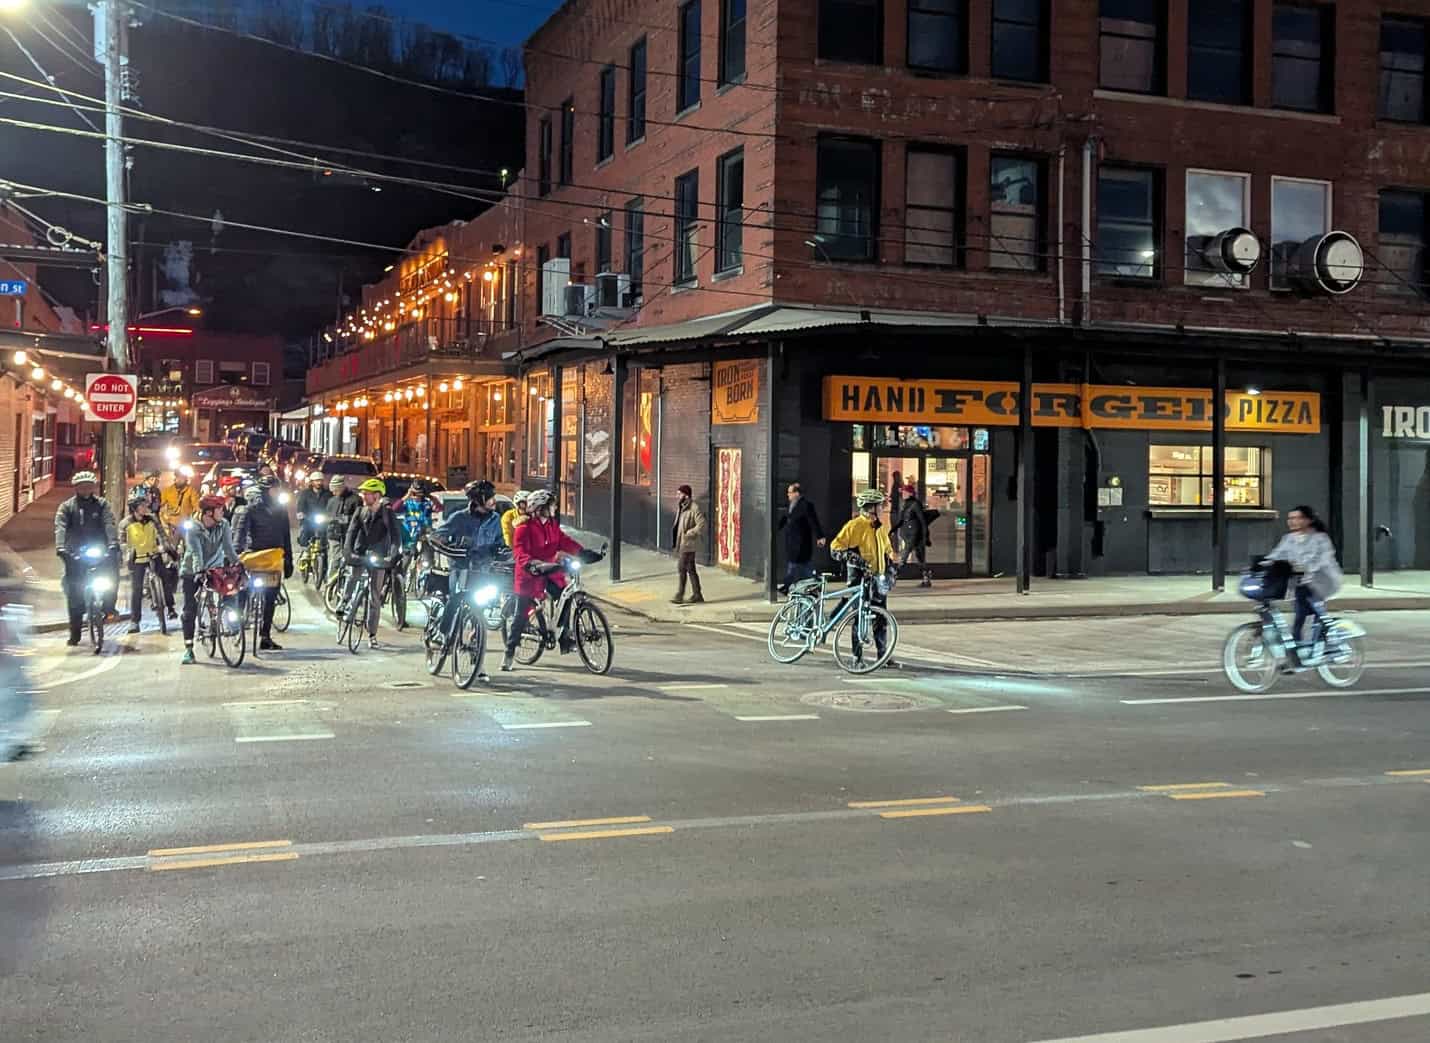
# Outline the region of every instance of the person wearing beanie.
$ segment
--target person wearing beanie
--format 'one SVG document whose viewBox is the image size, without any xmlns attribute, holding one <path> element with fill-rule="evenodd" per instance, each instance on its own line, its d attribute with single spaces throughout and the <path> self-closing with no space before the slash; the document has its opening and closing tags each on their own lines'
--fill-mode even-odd
<svg viewBox="0 0 1430 1043">
<path fill-rule="evenodd" d="M 704 603 L 700 581 L 696 568 L 696 555 L 702 549 L 706 524 L 706 519 L 698 503 L 694 500 L 691 486 L 683 484 L 677 488 L 678 498 L 676 515 L 672 530 L 672 541 L 678 564 L 678 589 L 672 600 L 673 604 L 685 604 L 685 591 L 688 578 L 691 589 L 690 604 Z"/>
</svg>

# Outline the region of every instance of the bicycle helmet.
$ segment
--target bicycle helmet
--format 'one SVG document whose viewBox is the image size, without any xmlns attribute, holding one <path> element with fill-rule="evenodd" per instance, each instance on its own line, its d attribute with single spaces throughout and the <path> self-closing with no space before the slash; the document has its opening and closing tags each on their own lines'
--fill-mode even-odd
<svg viewBox="0 0 1430 1043">
<path fill-rule="evenodd" d="M 244 496 L 246 501 L 249 506 L 255 505 L 262 501 L 263 497 L 263 490 L 256 486 L 249 486 L 244 492 Z"/>
<path fill-rule="evenodd" d="M 235 489 L 240 486 L 241 480 L 238 475 L 231 474 L 221 477 L 218 484 L 221 490 L 230 489 Z"/>
<path fill-rule="evenodd" d="M 321 471 L 315 470 L 306 475 L 306 480 L 309 482 L 322 482 L 323 478 Z"/>
<path fill-rule="evenodd" d="M 226 502 L 222 497 L 211 495 L 200 498 L 200 508 L 201 512 L 206 512 L 212 510 L 223 510 L 226 506 Z"/>
<path fill-rule="evenodd" d="M 257 485 L 260 490 L 267 491 L 277 487 L 279 483 L 276 477 L 271 474 L 264 474 L 258 478 Z"/>
<path fill-rule="evenodd" d="M 136 486 L 129 491 L 126 503 L 128 509 L 132 510 L 138 505 L 151 502 L 148 492 L 141 486 Z"/>
<path fill-rule="evenodd" d="M 409 495 L 420 497 L 426 497 L 431 491 L 427 482 L 423 479 L 416 479 L 411 484 L 408 491 Z"/>
<path fill-rule="evenodd" d="M 475 500 L 484 504 L 495 496 L 495 487 L 490 481 L 482 479 L 469 482 L 464 486 L 464 492 L 469 500 Z"/>
<path fill-rule="evenodd" d="M 346 484 L 344 476 L 335 473 L 329 480 L 329 487 L 331 491 L 336 492 L 340 491 Z"/>
<path fill-rule="evenodd" d="M 545 489 L 541 489 L 529 492 L 527 500 L 528 510 L 535 512 L 549 505 L 553 502 L 554 498 L 551 492 Z"/>
<path fill-rule="evenodd" d="M 512 501 L 514 506 L 519 506 L 528 503 L 530 495 L 529 491 L 519 489 L 513 494 Z"/>
<path fill-rule="evenodd" d="M 856 502 L 860 510 L 883 505 L 886 501 L 886 496 L 881 490 L 874 488 L 866 488 L 858 493 L 856 497 Z"/>
<path fill-rule="evenodd" d="M 97 484 L 98 479 L 94 472 L 87 470 L 82 470 L 74 474 L 70 483 L 74 486 L 85 483 Z"/>
<path fill-rule="evenodd" d="M 156 469 L 151 469 L 146 472 L 145 479 L 154 479 L 156 480 L 160 478 L 160 471 Z"/>
<path fill-rule="evenodd" d="M 385 484 L 381 479 L 375 478 L 370 478 L 359 484 L 359 491 L 366 493 L 375 493 L 381 496 L 386 495 L 386 488 Z"/>
</svg>

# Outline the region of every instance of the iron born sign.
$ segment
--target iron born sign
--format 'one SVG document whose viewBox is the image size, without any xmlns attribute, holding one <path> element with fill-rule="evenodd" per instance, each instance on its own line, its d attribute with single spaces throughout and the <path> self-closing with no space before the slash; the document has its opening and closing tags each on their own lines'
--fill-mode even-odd
<svg viewBox="0 0 1430 1043">
<path fill-rule="evenodd" d="M 857 377 L 827 376 L 824 383 L 824 418 L 835 421 L 914 424 L 1016 425 L 1019 412 L 1019 387 L 1014 382 L 904 381 Z M 1196 389 L 1060 384 L 1034 384 L 1032 410 L 1034 426 L 1161 430 L 1211 430 L 1211 391 Z M 1241 391 L 1226 393 L 1226 428 L 1292 434 L 1318 434 L 1321 428 L 1319 393 L 1264 391 L 1255 394 Z"/>
</svg>

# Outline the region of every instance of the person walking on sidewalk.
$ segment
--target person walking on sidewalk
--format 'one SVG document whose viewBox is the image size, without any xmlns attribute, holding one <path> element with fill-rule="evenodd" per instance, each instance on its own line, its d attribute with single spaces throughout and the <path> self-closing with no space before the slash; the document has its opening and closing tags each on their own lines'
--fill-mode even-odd
<svg viewBox="0 0 1430 1043">
<path fill-rule="evenodd" d="M 195 662 L 194 641 L 202 578 L 209 569 L 237 565 L 239 560 L 233 544 L 229 522 L 223 518 L 224 500 L 217 496 L 206 496 L 201 499 L 198 521 L 183 534 L 183 548 L 179 571 L 185 600 L 181 618 L 185 649 L 181 663 L 188 666 Z"/>
<path fill-rule="evenodd" d="M 129 511 L 121 533 L 121 544 L 127 554 L 131 577 L 129 633 L 137 633 L 141 630 L 142 606 L 147 572 L 152 568 L 160 577 L 166 603 L 153 606 L 156 613 L 166 612 L 170 618 L 176 618 L 174 599 L 177 577 L 167 560 L 172 552 L 163 529 L 151 509 L 151 501 L 144 487 L 136 487 L 130 494 L 128 503 Z"/>
<path fill-rule="evenodd" d="M 927 548 L 930 544 L 929 521 L 928 514 L 914 484 L 909 482 L 904 487 L 898 515 L 891 529 L 891 536 L 897 534 L 902 546 L 898 564 L 902 568 L 913 558 L 917 559 L 921 572 L 920 587 L 932 587 L 932 572 L 927 566 Z"/>
<path fill-rule="evenodd" d="M 283 553 L 283 575 L 286 580 L 293 575 L 293 557 L 289 517 L 286 507 L 278 503 L 274 490 L 278 484 L 277 479 L 270 474 L 259 478 L 258 487 L 259 497 L 255 503 L 250 504 L 240 524 L 236 543 L 240 554 L 255 551 L 281 549 Z M 262 612 L 259 649 L 263 651 L 276 651 L 282 649 L 270 636 L 279 591 L 277 586 L 269 585 L 262 591 Z"/>
<path fill-rule="evenodd" d="M 696 568 L 696 555 L 702 547 L 706 523 L 705 517 L 699 505 L 694 501 L 691 486 L 683 484 L 678 487 L 677 513 L 672 528 L 672 541 L 678 561 L 678 589 L 670 603 L 678 605 L 684 603 L 686 585 L 688 577 L 692 593 L 690 604 L 704 603 L 700 581 Z"/>
<path fill-rule="evenodd" d="M 779 527 L 783 530 L 787 562 L 784 582 L 777 588 L 780 594 L 788 594 L 791 585 L 801 580 L 814 577 L 813 555 L 815 548 L 825 546 L 827 541 L 813 503 L 802 496 L 801 486 L 796 481 L 787 488 L 789 507 L 780 520 Z"/>
<path fill-rule="evenodd" d="M 85 583 L 88 573 L 88 564 L 81 552 L 88 546 L 101 546 L 106 552 L 105 574 L 111 579 L 104 609 L 107 614 L 113 613 L 117 591 L 119 541 L 115 516 L 107 500 L 97 496 L 97 477 L 92 471 L 79 471 L 71 479 L 75 494 L 61 504 L 55 515 L 55 550 L 64 563 L 63 589 L 66 595 L 69 625 L 68 646 L 78 646 L 85 609 Z"/>
</svg>

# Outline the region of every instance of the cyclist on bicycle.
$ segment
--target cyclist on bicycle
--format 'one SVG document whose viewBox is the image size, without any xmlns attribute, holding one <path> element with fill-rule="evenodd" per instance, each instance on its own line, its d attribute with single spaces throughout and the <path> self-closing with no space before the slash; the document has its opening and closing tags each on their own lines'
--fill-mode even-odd
<svg viewBox="0 0 1430 1043">
<path fill-rule="evenodd" d="M 329 478 L 330 495 L 325 512 L 327 519 L 327 561 L 331 579 L 335 582 L 344 558 L 344 547 L 348 530 L 354 516 L 362 506 L 362 499 L 347 486 L 345 478 L 338 473 Z"/>
<path fill-rule="evenodd" d="M 858 514 L 843 526 L 830 545 L 831 554 L 838 560 L 848 560 L 850 554 L 858 554 L 859 562 L 850 562 L 850 582 L 864 579 L 865 570 L 882 573 L 897 561 L 887 529 L 879 517 L 879 511 L 886 501 L 885 493 L 876 488 L 866 488 L 856 495 Z M 886 627 L 880 617 L 873 630 L 877 651 L 881 657 L 885 648 Z M 879 607 L 886 607 L 887 596 L 874 587 L 870 592 L 871 603 Z"/>
<path fill-rule="evenodd" d="M 337 615 L 341 619 L 348 610 L 350 602 L 364 569 L 369 577 L 368 616 L 367 621 L 354 620 L 354 625 L 365 625 L 369 636 L 369 648 L 379 648 L 376 631 L 388 583 L 401 550 L 402 540 L 401 526 L 392 508 L 385 502 L 386 486 L 381 479 L 369 478 L 358 486 L 363 505 L 353 516 L 344 543 L 345 559 L 353 566 Z M 371 554 L 377 556 L 378 564 L 371 564 L 368 559 Z"/>
<path fill-rule="evenodd" d="M 513 506 L 501 516 L 501 529 L 504 542 L 509 547 L 513 546 L 514 528 L 526 519 L 528 507 L 529 492 L 525 490 L 517 490 L 513 496 Z"/>
<path fill-rule="evenodd" d="M 543 595 L 559 597 L 565 585 L 565 574 L 549 567 L 582 552 L 584 548 L 564 533 L 553 514 L 554 498 L 550 490 L 536 490 L 528 494 L 526 520 L 515 528 L 513 550 L 515 562 L 514 589 L 517 599 L 501 669 L 511 672 L 516 650 L 527 627 L 529 613 Z M 554 621 L 558 632 L 564 631 L 563 619 Z M 563 652 L 568 650 L 563 642 Z"/>
<path fill-rule="evenodd" d="M 139 486 L 131 490 L 128 500 L 128 514 L 120 533 L 122 546 L 127 554 L 131 578 L 129 634 L 140 632 L 143 596 L 147 571 L 154 570 L 161 580 L 165 604 L 153 606 L 156 612 L 166 612 L 170 618 L 176 618 L 174 595 L 177 578 L 167 560 L 173 552 L 161 525 L 152 510 L 150 497 L 145 487 Z"/>
<path fill-rule="evenodd" d="M 85 610 L 85 582 L 90 568 L 80 552 L 88 546 L 100 545 L 108 552 L 105 573 L 112 579 L 105 606 L 107 614 L 113 611 L 117 585 L 118 553 L 118 535 L 114 514 L 107 500 L 96 495 L 98 480 L 93 471 L 79 471 L 71 479 L 75 495 L 61 504 L 55 515 L 55 548 L 64 565 L 63 588 L 67 599 L 69 630 L 68 646 L 78 646 Z"/>
<path fill-rule="evenodd" d="M 306 546 L 314 537 L 323 535 L 326 527 L 312 520 L 318 517 L 324 517 L 329 496 L 323 490 L 323 474 L 319 471 L 315 471 L 306 477 L 306 485 L 297 497 L 296 516 L 300 526 L 298 540 L 299 546 Z"/>
<path fill-rule="evenodd" d="M 157 517 L 162 505 L 162 490 L 160 484 L 161 472 L 155 468 L 146 472 L 144 479 L 138 488 L 143 490 L 150 502 L 152 512 Z"/>
<path fill-rule="evenodd" d="M 238 529 L 235 542 L 241 554 L 256 551 L 279 549 L 283 552 L 283 578 L 291 578 L 293 571 L 293 558 L 290 527 L 286 508 L 279 503 L 274 491 L 278 485 L 277 479 L 271 475 L 263 475 L 258 481 L 256 502 L 250 502 Z M 279 591 L 277 586 L 270 585 L 263 590 L 263 599 L 259 650 L 276 651 L 282 648 L 271 638 L 271 628 Z"/>
<path fill-rule="evenodd" d="M 229 522 L 223 518 L 224 500 L 217 496 L 206 496 L 199 501 L 200 512 L 197 524 L 185 532 L 180 570 L 185 601 L 181 619 L 185 645 L 185 651 L 181 664 L 191 664 L 195 662 L 193 647 L 202 578 L 209 569 L 239 564 L 238 554 L 233 544 Z"/>
<path fill-rule="evenodd" d="M 184 521 L 192 519 L 198 512 L 200 507 L 198 494 L 190 484 L 191 471 L 186 466 L 175 471 L 172 485 L 161 493 L 160 518 L 172 532 L 178 533 Z"/>
<path fill-rule="evenodd" d="M 453 513 L 432 530 L 433 537 L 442 543 L 465 549 L 467 553 L 465 560 L 454 560 L 449 579 L 451 595 L 455 595 L 468 587 L 469 573 L 480 568 L 506 553 L 507 549 L 502 539 L 501 519 L 495 510 L 495 489 L 491 481 L 475 480 L 465 486 L 464 491 L 468 498 L 468 510 Z M 450 595 L 444 607 L 440 627 L 444 644 L 451 631 L 459 602 L 457 597 Z"/>
</svg>

